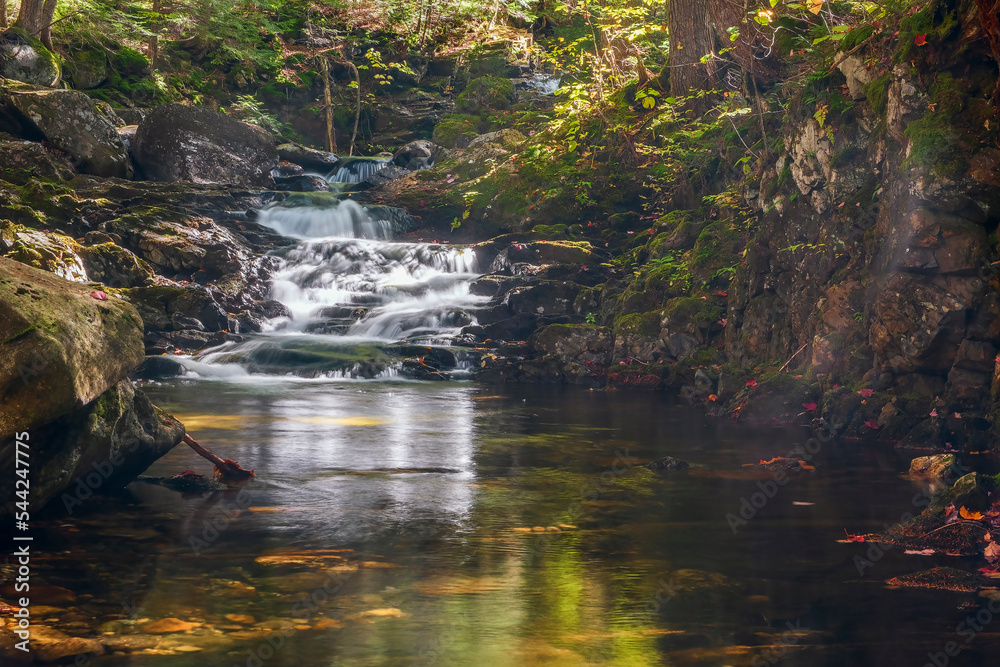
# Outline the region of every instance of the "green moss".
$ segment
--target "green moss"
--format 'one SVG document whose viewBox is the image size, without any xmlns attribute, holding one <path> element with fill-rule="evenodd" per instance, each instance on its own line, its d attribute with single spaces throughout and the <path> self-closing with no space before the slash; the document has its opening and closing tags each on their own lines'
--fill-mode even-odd
<svg viewBox="0 0 1000 667">
<path fill-rule="evenodd" d="M 845 52 L 849 51 L 869 38 L 875 32 L 875 26 L 870 25 L 857 28 L 850 31 L 840 43 L 839 49 Z"/>
<path fill-rule="evenodd" d="M 483 76 L 469 82 L 466 88 L 456 99 L 456 108 L 459 112 L 478 114 L 486 110 L 501 110 L 509 108 L 515 97 L 515 93 L 511 79 L 489 76 Z"/>
<path fill-rule="evenodd" d="M 658 336 L 661 328 L 662 314 L 660 311 L 652 311 L 643 313 L 632 313 L 621 315 L 615 319 L 614 326 L 614 332 L 616 336 L 630 334 L 651 337 Z"/>
<path fill-rule="evenodd" d="M 923 117 L 909 124 L 904 131 L 905 136 L 911 141 L 910 154 L 902 165 L 903 169 L 919 166 L 926 166 L 936 175 L 952 177 L 963 168 L 964 158 L 959 130 L 955 127 L 964 107 L 965 94 L 949 74 L 942 73 L 937 75 L 930 88 L 930 96 L 933 101 L 934 111 L 930 111 Z"/>
<path fill-rule="evenodd" d="M 960 27 L 955 5 L 949 7 L 941 0 L 931 0 L 918 11 L 901 19 L 898 36 L 898 47 L 893 59 L 897 63 L 905 63 L 922 56 L 928 49 L 924 46 L 917 46 L 916 40 L 917 35 L 924 35 L 927 44 L 932 46 L 942 44 L 952 37 L 952 33 Z"/>
<path fill-rule="evenodd" d="M 709 323 L 717 321 L 722 316 L 723 306 L 711 300 L 690 296 L 692 297 L 680 297 L 672 300 L 668 305 L 664 313 L 667 319 L 680 322 Z"/>
</svg>

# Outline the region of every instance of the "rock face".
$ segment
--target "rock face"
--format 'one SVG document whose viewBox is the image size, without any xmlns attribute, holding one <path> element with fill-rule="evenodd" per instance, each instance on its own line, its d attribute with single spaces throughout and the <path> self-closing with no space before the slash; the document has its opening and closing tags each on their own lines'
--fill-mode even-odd
<svg viewBox="0 0 1000 667">
<path fill-rule="evenodd" d="M 280 161 L 272 139 L 264 130 L 241 122 L 207 108 L 168 104 L 157 108 L 139 124 L 132 147 L 132 155 L 145 178 L 156 181 L 191 181 L 197 183 L 223 183 L 249 187 L 274 187 L 270 172 Z"/>
<path fill-rule="evenodd" d="M 332 153 L 316 150 L 291 143 L 287 143 L 276 147 L 281 161 L 320 171 L 330 171 L 340 163 L 340 157 Z M 296 174 L 282 174 L 287 175 L 298 175 Z"/>
<path fill-rule="evenodd" d="M 0 418 L 0 440 L 8 438 L 14 433 L 31 429 L 86 406 L 143 362 L 143 351 L 141 340 L 142 322 L 134 308 L 120 299 L 110 298 L 103 300 L 92 297 L 93 288 L 70 283 L 49 273 L 0 257 L 0 392 L 4 397 Z"/>
<path fill-rule="evenodd" d="M 133 170 L 126 148 L 115 127 L 90 98 L 79 91 L 42 89 L 9 83 L 0 87 L 0 129 L 27 139 L 44 139 L 56 148 L 67 153 L 78 172 L 107 177 L 131 178 Z"/>
<path fill-rule="evenodd" d="M 9 29 L 0 34 L 0 77 L 31 84 L 50 87 L 58 85 L 61 79 L 61 69 L 56 58 L 38 39 L 28 36 L 24 31 L 17 29 Z"/>
<path fill-rule="evenodd" d="M 414 171 L 431 167 L 438 161 L 447 157 L 449 151 L 427 140 L 416 140 L 405 145 L 396 151 L 393 158 L 393 164 L 409 170 Z"/>
</svg>

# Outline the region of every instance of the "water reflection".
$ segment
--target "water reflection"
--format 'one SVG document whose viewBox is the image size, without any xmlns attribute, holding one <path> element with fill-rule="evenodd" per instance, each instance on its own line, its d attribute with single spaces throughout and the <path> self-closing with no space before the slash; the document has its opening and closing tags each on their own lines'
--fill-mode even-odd
<svg viewBox="0 0 1000 667">
<path fill-rule="evenodd" d="M 259 481 L 240 493 L 185 497 L 156 486 L 133 485 L 134 500 L 113 500 L 54 524 L 48 554 L 63 548 L 81 556 L 74 566 L 49 565 L 46 583 L 85 588 L 94 598 L 83 609 L 103 622 L 121 614 L 120 597 L 136 599 L 122 637 L 152 642 L 151 651 L 101 658 L 98 662 L 139 666 L 182 665 L 549 665 L 922 665 L 951 638 L 973 595 L 888 590 L 883 580 L 934 561 L 889 553 L 868 576 L 859 577 L 851 561 L 862 545 L 836 544 L 843 529 L 873 527 L 911 501 L 912 483 L 898 476 L 906 456 L 838 442 L 820 452 L 816 473 L 794 479 L 734 535 L 724 517 L 758 486 L 739 472 L 741 464 L 787 451 L 805 433 L 792 429 L 753 429 L 707 420 L 653 395 L 389 382 L 232 384 L 179 381 L 147 388 L 154 402 L 187 418 L 200 441 L 258 471 Z M 176 449 L 149 472 L 162 475 L 206 467 L 190 450 Z M 668 454 L 690 461 L 692 471 L 663 475 L 646 470 L 637 463 Z M 962 664 L 982 664 L 997 642 L 986 632 L 977 635 Z M 146 624 L 168 617 L 199 626 L 157 635 Z"/>
</svg>

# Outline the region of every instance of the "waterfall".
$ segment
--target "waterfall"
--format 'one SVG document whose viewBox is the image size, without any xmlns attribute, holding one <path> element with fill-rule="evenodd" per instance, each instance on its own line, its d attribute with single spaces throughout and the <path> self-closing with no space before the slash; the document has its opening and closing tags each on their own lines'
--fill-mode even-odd
<svg viewBox="0 0 1000 667">
<path fill-rule="evenodd" d="M 361 377 L 392 378 L 399 368 L 400 346 L 448 346 L 465 325 L 476 324 L 475 311 L 488 299 L 470 293 L 469 284 L 479 275 L 475 253 L 468 247 L 395 241 L 394 236 L 412 222 L 404 212 L 389 207 L 367 206 L 329 196 L 303 195 L 261 209 L 257 222 L 299 242 L 281 255 L 281 265 L 272 278 L 272 297 L 286 306 L 291 315 L 268 321 L 265 332 L 243 341 L 211 349 L 183 363 L 189 372 L 205 377 L 239 382 L 261 374 L 341 379 Z M 234 363 L 244 370 L 217 372 L 213 368 Z M 454 367 L 461 372 L 469 370 L 459 353 Z"/>
</svg>

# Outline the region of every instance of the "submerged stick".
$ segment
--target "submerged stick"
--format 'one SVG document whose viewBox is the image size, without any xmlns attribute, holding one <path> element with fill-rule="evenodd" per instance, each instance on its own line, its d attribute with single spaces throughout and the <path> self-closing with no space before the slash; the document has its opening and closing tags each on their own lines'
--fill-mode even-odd
<svg viewBox="0 0 1000 667">
<path fill-rule="evenodd" d="M 214 464 L 216 477 L 221 481 L 229 483 L 237 483 L 246 481 L 253 478 L 255 474 L 253 470 L 248 471 L 241 468 L 236 461 L 229 459 L 225 459 L 221 458 L 204 447 L 192 438 L 189 434 L 185 433 L 182 441 L 197 453 Z"/>
</svg>

